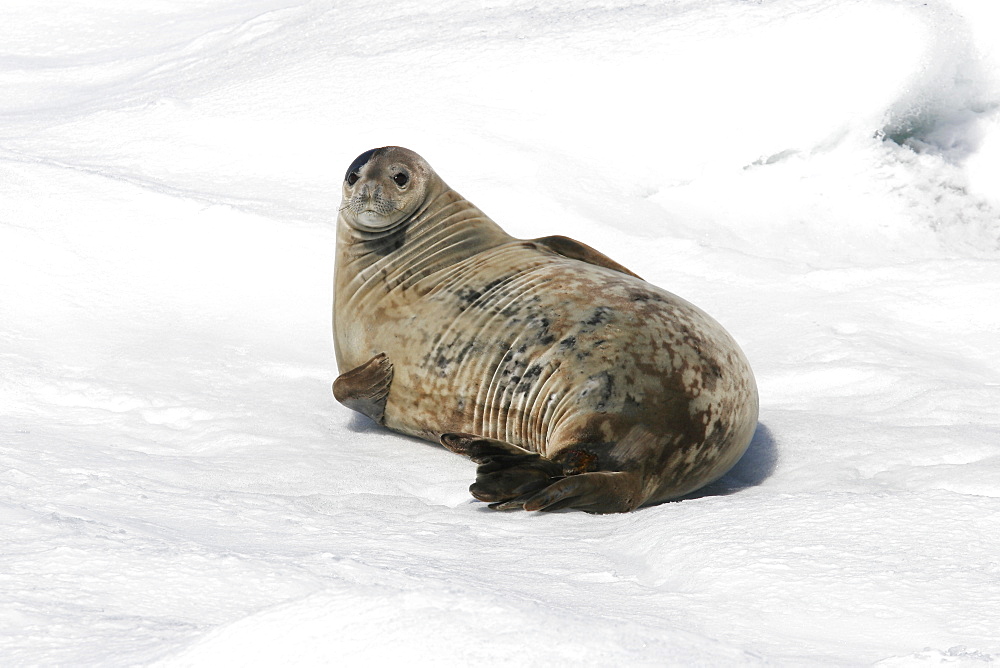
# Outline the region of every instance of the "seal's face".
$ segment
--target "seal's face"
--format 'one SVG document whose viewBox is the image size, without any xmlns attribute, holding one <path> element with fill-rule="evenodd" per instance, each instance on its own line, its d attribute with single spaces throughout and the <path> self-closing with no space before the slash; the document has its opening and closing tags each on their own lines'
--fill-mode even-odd
<svg viewBox="0 0 1000 668">
<path fill-rule="evenodd" d="M 429 178 L 433 173 L 429 166 L 419 155 L 400 147 L 384 147 L 367 151 L 356 158 L 347 171 L 343 185 L 343 201 L 341 210 L 348 224 L 363 231 L 374 232 L 390 230 L 408 219 L 425 199 Z"/>
</svg>

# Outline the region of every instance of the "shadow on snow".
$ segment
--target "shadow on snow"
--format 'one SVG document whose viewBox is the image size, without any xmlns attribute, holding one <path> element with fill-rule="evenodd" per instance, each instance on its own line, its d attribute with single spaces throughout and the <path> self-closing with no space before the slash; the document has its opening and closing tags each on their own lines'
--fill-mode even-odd
<svg viewBox="0 0 1000 668">
<path fill-rule="evenodd" d="M 777 466 L 778 456 L 776 444 L 772 434 L 768 427 L 762 423 L 758 423 L 755 433 L 745 453 L 733 468 L 719 480 L 678 500 L 687 500 L 711 496 L 723 496 L 735 493 L 748 488 L 758 486 L 771 476 Z M 349 431 L 356 433 L 370 433 L 379 432 L 398 437 L 404 435 L 389 431 L 360 413 L 353 413 L 346 426 Z M 430 442 L 414 438 L 410 440 L 433 446 Z"/>
<path fill-rule="evenodd" d="M 757 486 L 764 482 L 775 471 L 778 460 L 778 453 L 775 441 L 769 428 L 762 423 L 758 423 L 755 433 L 746 451 L 734 467 L 720 479 L 680 499 L 686 500 L 710 496 L 723 496 L 735 493 L 748 488 Z"/>
</svg>

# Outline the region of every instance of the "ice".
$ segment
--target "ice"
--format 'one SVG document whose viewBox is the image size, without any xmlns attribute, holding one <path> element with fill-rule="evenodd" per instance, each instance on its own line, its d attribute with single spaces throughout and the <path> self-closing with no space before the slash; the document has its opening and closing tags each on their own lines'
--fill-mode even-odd
<svg viewBox="0 0 1000 668">
<path fill-rule="evenodd" d="M 292 0 L 44 3 L 12 0 L 0 7 L 0 577 L 0 665 L 371 665 L 390 660 L 419 665 L 986 665 L 1000 661 L 1000 53 L 1000 7 L 983 0 L 721 0 L 645 4 L 614 0 L 572 0 L 547 7 L 523 0 L 470 3 L 297 3 Z M 689 499 L 621 515 L 494 513 L 467 495 L 475 466 L 437 447 L 385 431 L 334 403 L 330 312 L 334 231 L 342 173 L 357 153 L 392 143 L 420 152 L 448 182 L 516 236 L 564 234 L 580 239 L 716 316 L 745 348 L 761 387 L 761 425 L 747 455 L 727 477 Z"/>
</svg>

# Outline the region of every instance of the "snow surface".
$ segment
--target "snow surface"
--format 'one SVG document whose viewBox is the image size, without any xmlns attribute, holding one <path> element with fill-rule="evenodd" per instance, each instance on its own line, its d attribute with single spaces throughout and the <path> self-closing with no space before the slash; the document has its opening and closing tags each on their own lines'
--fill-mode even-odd
<svg viewBox="0 0 1000 668">
<path fill-rule="evenodd" d="M 679 0 L 641 4 L 621 0 L 392 2 L 4 0 L 0 13 L 0 665 L 377 665 L 377 659 L 436 665 L 983 665 L 1000 663 L 1000 49 L 1000 5 L 992 0 Z M 391 143 L 418 150 L 456 188 L 516 236 L 573 235 L 710 312 L 739 339 L 758 375 L 762 423 L 747 455 L 725 479 L 690 499 L 622 515 L 494 513 L 467 496 L 475 466 L 434 446 L 387 432 L 333 402 L 329 386 L 336 373 L 329 327 L 335 216 L 343 171 L 357 153 Z"/>
</svg>

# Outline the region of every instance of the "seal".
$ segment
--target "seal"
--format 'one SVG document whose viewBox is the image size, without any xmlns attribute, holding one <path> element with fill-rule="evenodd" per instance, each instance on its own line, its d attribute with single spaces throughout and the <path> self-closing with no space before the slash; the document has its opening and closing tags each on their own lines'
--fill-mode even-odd
<svg viewBox="0 0 1000 668">
<path fill-rule="evenodd" d="M 333 384 L 335 399 L 390 429 L 439 443 L 479 464 L 470 494 L 498 509 L 551 510 L 569 507 L 595 513 L 621 512 L 683 496 L 721 477 L 744 453 L 756 428 L 759 398 L 751 368 L 736 342 L 716 321 L 694 305 L 651 284 L 589 246 L 560 235 L 528 240 L 511 237 L 468 200 L 449 188 L 422 157 L 403 147 L 384 147 L 363 152 L 347 169 L 338 221 L 334 285 L 333 334 L 340 375 Z"/>
</svg>

